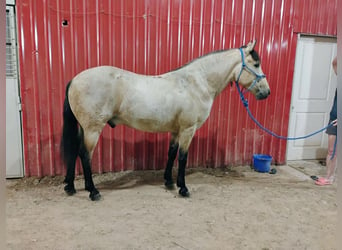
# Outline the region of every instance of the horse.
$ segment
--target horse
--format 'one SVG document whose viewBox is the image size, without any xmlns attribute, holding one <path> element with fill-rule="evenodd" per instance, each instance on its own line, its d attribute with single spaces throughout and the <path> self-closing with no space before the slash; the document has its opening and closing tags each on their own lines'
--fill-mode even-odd
<svg viewBox="0 0 342 250">
<path fill-rule="evenodd" d="M 77 193 L 74 185 L 76 160 L 79 156 L 82 164 L 85 183 L 85 190 L 90 191 L 89 198 L 94 201 L 101 198 L 100 192 L 96 189 L 92 178 L 91 163 L 93 152 L 103 128 L 107 124 L 113 128 L 119 124 L 125 125 L 138 130 L 150 132 L 169 132 L 171 136 L 168 152 L 168 158 L 164 174 L 165 187 L 170 189 L 174 188 L 172 173 L 173 164 L 178 152 L 179 169 L 176 183 L 181 197 L 188 197 L 190 194 L 185 182 L 185 171 L 189 147 L 195 133 L 208 118 L 215 98 L 228 84 L 234 81 L 239 82 L 241 87 L 251 92 L 257 100 L 265 99 L 270 93 L 269 85 L 261 69 L 259 55 L 254 49 L 256 41 L 253 41 L 239 48 L 216 51 L 200 57 L 178 69 L 159 75 L 142 75 L 111 66 L 100 66 L 84 70 L 75 76 L 67 85 L 63 109 L 63 128 L 61 144 L 61 153 L 67 168 L 64 181 L 65 185 L 64 190 L 69 196 Z"/>
</svg>

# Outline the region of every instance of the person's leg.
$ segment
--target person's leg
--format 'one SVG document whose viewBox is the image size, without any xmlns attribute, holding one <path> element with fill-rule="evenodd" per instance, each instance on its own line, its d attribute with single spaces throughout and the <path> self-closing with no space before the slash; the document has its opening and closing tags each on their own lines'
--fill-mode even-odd
<svg viewBox="0 0 342 250">
<path fill-rule="evenodd" d="M 336 167 L 337 155 L 337 149 L 334 150 L 336 137 L 335 135 L 328 135 L 328 151 L 326 159 L 326 168 L 327 166 L 326 178 L 329 182 L 333 182 L 334 180 Z"/>
</svg>

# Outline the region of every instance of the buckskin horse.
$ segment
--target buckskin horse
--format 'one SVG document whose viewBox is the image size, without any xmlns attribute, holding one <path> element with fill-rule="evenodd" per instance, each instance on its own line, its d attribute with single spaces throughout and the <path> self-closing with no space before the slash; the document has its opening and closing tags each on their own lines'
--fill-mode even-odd
<svg viewBox="0 0 342 250">
<path fill-rule="evenodd" d="M 254 49 L 256 40 L 238 49 L 223 50 L 210 53 L 195 60 L 176 70 L 160 75 L 149 76 L 138 74 L 114 67 L 108 66 L 101 66 L 88 69 L 83 71 L 74 77 L 67 85 L 63 113 L 63 128 L 61 144 L 61 152 L 67 167 L 64 189 L 68 195 L 73 195 L 76 191 L 74 184 L 76 159 L 79 155 L 81 160 L 85 182 L 85 189 L 90 192 L 90 200 L 98 200 L 101 196 L 93 183 L 91 167 L 91 161 L 94 149 L 98 141 L 101 132 L 107 123 L 113 128 L 119 123 L 139 130 L 151 132 L 170 132 L 171 136 L 166 167 L 164 174 L 166 188 L 173 188 L 172 167 L 177 154 L 179 162 L 178 174 L 176 183 L 179 188 L 179 194 L 185 197 L 190 195 L 185 183 L 185 170 L 189 147 L 196 130 L 201 127 L 209 116 L 215 97 L 231 82 L 235 81 L 254 95 L 257 100 L 265 99 L 270 93 L 270 88 L 261 68 L 259 55 Z"/>
</svg>

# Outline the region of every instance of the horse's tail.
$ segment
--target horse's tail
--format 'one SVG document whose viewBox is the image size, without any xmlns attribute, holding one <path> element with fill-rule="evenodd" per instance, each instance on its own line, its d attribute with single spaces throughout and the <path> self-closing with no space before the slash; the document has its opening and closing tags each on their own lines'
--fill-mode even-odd
<svg viewBox="0 0 342 250">
<path fill-rule="evenodd" d="M 71 84 L 71 80 L 66 87 L 66 92 L 63 109 L 63 128 L 60 151 L 61 149 L 61 156 L 65 163 L 67 164 L 69 160 L 74 159 L 76 159 L 77 156 L 79 151 L 80 143 L 78 123 L 76 118 L 73 113 L 70 107 L 68 96 L 69 88 Z"/>
</svg>

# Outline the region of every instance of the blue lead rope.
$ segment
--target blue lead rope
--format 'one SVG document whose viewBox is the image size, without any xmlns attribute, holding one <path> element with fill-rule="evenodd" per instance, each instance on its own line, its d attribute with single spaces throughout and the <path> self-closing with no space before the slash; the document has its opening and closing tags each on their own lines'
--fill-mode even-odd
<svg viewBox="0 0 342 250">
<path fill-rule="evenodd" d="M 279 135 L 261 125 L 252 114 L 249 108 L 248 101 L 244 96 L 241 90 L 237 81 L 236 82 L 236 86 L 238 90 L 240 97 L 241 100 L 247 111 L 250 118 L 257 124 L 259 128 L 271 135 L 279 139 L 288 140 L 296 140 L 305 139 L 309 137 L 313 136 L 324 131 L 325 130 L 329 127 L 333 126 L 333 123 L 328 124 L 328 125 L 323 128 L 319 130 L 304 136 L 294 137 L 288 137 Z"/>
<path fill-rule="evenodd" d="M 328 128 L 332 126 L 333 126 L 333 122 L 329 123 L 328 125 L 321 129 L 319 129 L 319 130 L 304 136 L 294 137 L 288 137 L 279 135 L 268 129 L 260 124 L 252 114 L 249 108 L 248 101 L 244 96 L 239 86 L 238 81 L 236 81 L 236 87 L 237 87 L 240 98 L 243 104 L 246 109 L 249 116 L 258 126 L 261 129 L 271 135 L 279 139 L 288 140 L 296 140 L 305 139 L 315 135 L 322 132 Z M 333 153 L 330 159 L 332 160 L 335 156 L 336 152 L 337 141 L 337 137 L 336 137 L 334 145 Z"/>
</svg>

